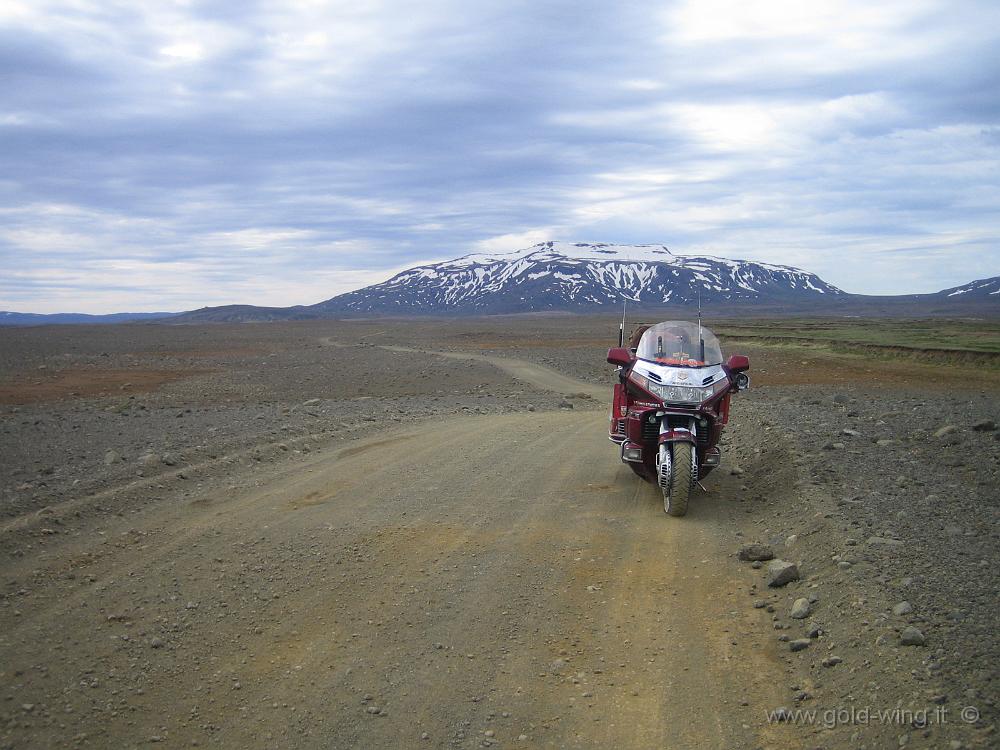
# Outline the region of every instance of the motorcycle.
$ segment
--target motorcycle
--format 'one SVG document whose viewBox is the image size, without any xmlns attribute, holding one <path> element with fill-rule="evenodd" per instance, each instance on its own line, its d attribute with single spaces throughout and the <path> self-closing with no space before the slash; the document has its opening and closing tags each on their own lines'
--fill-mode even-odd
<svg viewBox="0 0 1000 750">
<path fill-rule="evenodd" d="M 618 367 L 618 381 L 615 385 L 608 438 L 620 446 L 620 457 L 637 475 L 659 486 L 663 495 L 665 512 L 672 516 L 685 516 L 694 485 L 721 464 L 721 451 L 718 445 L 724 428 L 729 420 L 731 394 L 749 388 L 749 358 L 735 353 L 724 361 L 720 344 L 712 332 L 703 325 L 699 322 L 667 321 L 639 329 L 626 346 L 620 334 L 619 346 L 609 350 L 606 361 Z"/>
</svg>

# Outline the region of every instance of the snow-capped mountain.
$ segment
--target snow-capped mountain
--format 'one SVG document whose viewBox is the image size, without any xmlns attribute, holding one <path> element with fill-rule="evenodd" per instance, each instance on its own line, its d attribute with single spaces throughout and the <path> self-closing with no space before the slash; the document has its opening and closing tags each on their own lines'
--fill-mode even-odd
<svg viewBox="0 0 1000 750">
<path fill-rule="evenodd" d="M 991 297 L 1000 301 L 1000 276 L 973 281 L 957 287 L 946 289 L 938 293 L 941 296 L 953 298 L 961 297 L 965 299 L 983 298 L 987 298 Z"/>
<path fill-rule="evenodd" d="M 435 313 L 450 312 L 493 313 L 588 309 L 619 305 L 625 299 L 645 306 L 696 303 L 699 293 L 704 303 L 777 302 L 803 302 L 837 297 L 845 293 L 812 274 L 792 267 L 706 256 L 677 255 L 662 245 L 628 245 L 546 242 L 509 253 L 479 253 L 444 262 L 411 268 L 382 283 L 342 295 L 312 307 L 324 313 Z"/>
<path fill-rule="evenodd" d="M 765 311 L 770 315 L 794 314 L 878 316 L 1000 315 L 1000 277 L 981 279 L 930 294 L 875 296 L 848 294 L 810 273 L 792 267 L 714 257 L 674 254 L 665 245 L 629 245 L 547 242 L 509 253 L 480 253 L 408 269 L 383 282 L 315 304 L 281 308 L 240 305 L 209 307 L 178 314 L 140 314 L 176 324 L 192 323 L 303 320 L 374 315 L 403 315 L 493 314 L 557 310 L 584 312 L 618 309 L 623 299 L 646 308 L 696 304 L 700 292 L 702 302 L 715 306 L 732 305 L 733 312 Z M 81 316 L 43 316 L 0 312 L 0 325 L 84 322 L 64 318 Z"/>
</svg>

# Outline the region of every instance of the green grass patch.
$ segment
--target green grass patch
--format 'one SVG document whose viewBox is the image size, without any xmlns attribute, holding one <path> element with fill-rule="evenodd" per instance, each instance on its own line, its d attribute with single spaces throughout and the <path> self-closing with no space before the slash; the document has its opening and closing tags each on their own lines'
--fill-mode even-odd
<svg viewBox="0 0 1000 750">
<path fill-rule="evenodd" d="M 939 319 L 790 319 L 731 321 L 723 320 L 711 322 L 711 329 L 725 339 L 757 340 L 763 343 L 781 343 L 825 346 L 848 354 L 854 346 L 861 353 L 870 353 L 872 349 L 912 350 L 916 353 L 938 353 L 942 355 L 965 352 L 1000 356 L 1000 324 L 994 321 Z"/>
</svg>

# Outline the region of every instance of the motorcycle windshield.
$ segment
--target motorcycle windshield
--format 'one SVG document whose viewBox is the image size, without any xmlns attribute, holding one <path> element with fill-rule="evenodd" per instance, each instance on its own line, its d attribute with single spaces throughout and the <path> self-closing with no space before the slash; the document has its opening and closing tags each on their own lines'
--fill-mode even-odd
<svg viewBox="0 0 1000 750">
<path fill-rule="evenodd" d="M 717 338 L 709 329 L 702 327 L 699 334 L 699 324 L 685 321 L 665 321 L 650 327 L 641 337 L 636 355 L 641 359 L 663 365 L 690 367 L 701 367 L 720 364 L 722 360 L 722 352 Z"/>
</svg>

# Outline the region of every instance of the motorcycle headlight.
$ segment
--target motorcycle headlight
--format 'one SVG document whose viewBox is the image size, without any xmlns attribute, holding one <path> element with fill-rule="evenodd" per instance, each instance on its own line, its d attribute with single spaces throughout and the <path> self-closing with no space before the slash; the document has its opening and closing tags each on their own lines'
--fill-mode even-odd
<svg viewBox="0 0 1000 750">
<path fill-rule="evenodd" d="M 634 383 L 650 393 L 665 401 L 685 401 L 686 394 L 683 395 L 679 392 L 690 390 L 687 388 L 665 385 L 657 383 L 642 375 L 633 371 L 630 373 L 629 377 Z"/>
<path fill-rule="evenodd" d="M 724 377 L 715 383 L 703 389 L 703 401 L 706 401 L 721 392 L 727 390 L 730 386 L 730 382 L 728 378 Z"/>
<path fill-rule="evenodd" d="M 653 393 L 657 393 L 652 389 L 655 385 L 650 382 L 648 378 L 637 373 L 634 370 L 628 374 L 628 378 L 634 382 L 635 384 L 644 389 Z"/>
<path fill-rule="evenodd" d="M 709 386 L 698 386 L 659 384 L 642 375 L 632 372 L 629 376 L 636 384 L 666 402 L 681 404 L 700 404 L 716 395 L 721 391 L 729 387 L 729 382 L 726 377 Z"/>
<path fill-rule="evenodd" d="M 665 401 L 677 403 L 701 403 L 702 399 L 702 389 L 698 387 L 669 385 L 659 386 L 661 394 Z"/>
</svg>

